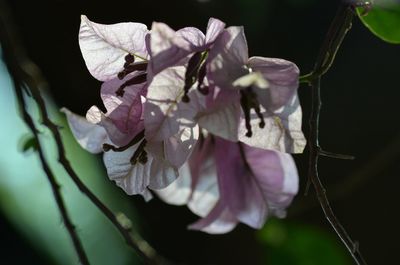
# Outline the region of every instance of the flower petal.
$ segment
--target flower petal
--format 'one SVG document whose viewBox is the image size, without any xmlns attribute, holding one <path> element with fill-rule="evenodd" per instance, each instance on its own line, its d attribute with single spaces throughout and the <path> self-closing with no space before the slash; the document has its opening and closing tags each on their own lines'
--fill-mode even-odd
<svg viewBox="0 0 400 265">
<path fill-rule="evenodd" d="M 238 222 L 234 215 L 221 203 L 218 203 L 209 214 L 205 217 L 190 225 L 188 228 L 192 230 L 200 230 L 207 233 L 212 234 L 221 234 L 230 232 L 236 226 Z"/>
<path fill-rule="evenodd" d="M 199 127 L 196 125 L 194 128 L 187 127 L 183 129 L 177 134 L 171 137 L 165 141 L 165 156 L 167 161 L 175 168 L 179 168 L 185 163 L 192 152 L 197 141 L 199 137 Z"/>
<path fill-rule="evenodd" d="M 193 27 L 187 27 L 181 29 L 176 32 L 178 36 L 180 36 L 190 44 L 190 45 L 188 50 L 193 51 L 197 51 L 197 49 L 200 49 L 204 47 L 205 41 L 205 37 L 203 33 L 198 29 Z M 180 46 L 178 42 L 175 44 Z M 178 39 L 174 39 L 175 41 Z"/>
<path fill-rule="evenodd" d="M 66 114 L 66 115 L 69 126 L 75 138 L 80 145 L 89 152 L 94 154 L 99 153 L 103 151 L 102 147 L 108 138 L 105 129 L 100 126 L 89 122 L 83 117 L 75 114 L 65 108 L 63 108 L 60 110 Z"/>
<path fill-rule="evenodd" d="M 115 77 L 122 70 L 125 61 L 124 57 L 129 54 L 136 55 L 136 59 L 140 60 L 147 57 L 147 52 L 145 42 L 145 38 L 148 32 L 146 25 L 139 23 L 122 23 L 107 25 L 95 23 L 89 20 L 86 16 L 82 15 L 79 36 L 79 40 L 80 48 L 88 69 L 94 77 L 101 81 L 106 81 Z"/>
<path fill-rule="evenodd" d="M 210 51 L 210 56 L 209 54 L 210 61 L 208 67 L 208 76 L 210 83 L 214 84 L 222 89 L 232 89 L 233 87 L 232 83 L 241 76 L 248 74 L 248 70 L 243 67 L 247 64 L 248 58 L 248 49 L 243 27 L 229 27 L 219 36 L 215 42 L 213 47 Z"/>
<path fill-rule="evenodd" d="M 212 44 L 223 31 L 225 27 L 225 23 L 219 20 L 214 18 L 210 18 L 208 22 L 207 29 L 206 33 L 205 40 L 206 45 Z"/>
<path fill-rule="evenodd" d="M 160 141 L 165 140 L 179 133 L 184 128 L 191 128 L 196 125 L 194 118 L 198 111 L 200 109 L 204 108 L 204 96 L 200 95 L 197 90 L 192 89 L 189 93 L 190 102 L 186 103 L 181 101 L 183 95 L 185 67 L 181 66 L 169 68 L 163 71 L 156 76 L 148 87 L 147 99 L 145 105 L 144 119 L 145 127 L 146 139 L 151 139 L 154 141 Z"/>
<path fill-rule="evenodd" d="M 181 60 L 190 54 L 192 46 L 189 42 L 176 32 L 167 25 L 162 23 L 153 22 L 151 30 L 151 34 L 149 40 L 149 51 L 151 59 L 149 63 L 148 71 L 149 79 L 163 70 L 171 66 L 175 65 Z"/>
<path fill-rule="evenodd" d="M 224 202 L 234 216 L 240 221 L 254 228 L 261 228 L 264 224 L 268 216 L 277 215 L 280 217 L 284 216 L 285 210 L 298 190 L 298 176 L 295 164 L 290 155 L 269 150 L 265 150 L 248 146 L 248 145 L 229 142 L 220 138 L 216 138 L 216 155 L 217 171 L 220 189 L 221 202 Z"/>
<path fill-rule="evenodd" d="M 302 131 L 302 112 L 297 94 L 295 94 L 286 106 L 273 112 L 261 108 L 265 123 L 264 128 L 260 128 L 259 125 L 260 120 L 256 114 L 252 111 L 251 118 L 251 123 L 253 135 L 250 137 L 245 136 L 247 130 L 245 124 L 244 118 L 242 118 L 239 130 L 239 140 L 251 146 L 266 149 L 271 149 L 283 152 L 292 153 L 302 153 L 306 144 L 306 140 Z"/>
<path fill-rule="evenodd" d="M 237 90 L 231 90 L 221 89 L 217 88 L 211 89 L 212 93 L 207 96 L 207 101 L 206 106 L 197 116 L 199 126 L 205 129 L 212 134 L 231 141 L 238 141 L 239 137 L 239 130 L 241 110 L 240 103 L 240 96 Z"/>
<path fill-rule="evenodd" d="M 298 87 L 299 68 L 293 63 L 283 59 L 259 57 L 251 57 L 248 62 L 250 68 L 255 72 L 260 72 L 268 82 L 268 89 L 255 89 L 258 99 L 261 105 L 270 110 L 275 110 L 287 104 L 296 92 Z"/>
<path fill-rule="evenodd" d="M 133 85 L 125 87 L 124 93 L 123 97 L 117 96 L 116 92 L 131 76 L 121 80 L 115 78 L 102 84 L 101 95 L 103 102 L 107 110 L 106 116 L 109 118 L 119 131 L 132 137 L 141 131 L 144 127 L 142 116 L 142 96 L 146 93 L 145 83 Z"/>
<path fill-rule="evenodd" d="M 154 189 L 162 189 L 166 187 L 175 180 L 178 176 L 178 169 L 174 167 L 166 160 L 164 152 L 165 148 L 165 142 L 160 142 L 148 141 L 145 148 L 147 152 L 148 157 L 153 157 L 153 160 L 151 162 L 151 172 L 150 170 L 151 177 L 149 185 L 149 188 Z"/>
<path fill-rule="evenodd" d="M 292 157 L 290 154 L 283 153 L 270 150 L 264 150 L 244 145 L 243 146 L 246 158 L 250 166 L 252 172 L 263 194 L 264 199 L 267 201 L 268 213 L 280 217 L 285 217 L 285 209 L 289 206 L 292 201 L 293 197 L 297 194 L 299 185 L 299 180 L 296 166 Z"/>
<path fill-rule="evenodd" d="M 139 162 L 134 165 L 131 164 L 130 160 L 136 150 L 137 150 L 138 144 L 131 147 L 124 151 L 120 152 L 115 152 L 111 150 L 104 153 L 103 160 L 106 167 L 108 176 L 109 176 L 110 180 L 114 180 L 118 186 L 122 188 L 128 195 L 141 194 L 145 193 L 150 182 L 150 172 L 152 157 L 148 157 L 148 162 L 144 164 L 139 163 Z"/>
<path fill-rule="evenodd" d="M 104 128 L 106 132 L 112 143 L 118 146 L 123 146 L 129 143 L 129 141 L 133 138 L 129 135 L 121 132 L 109 118 L 97 107 L 96 106 L 92 106 L 88 111 L 86 115 L 86 119 L 91 123 L 100 126 Z"/>
<path fill-rule="evenodd" d="M 191 187 L 191 178 L 188 165 L 186 163 L 179 171 L 179 177 L 167 187 L 156 191 L 155 192 L 158 196 L 161 199 L 165 202 L 169 204 L 176 205 L 183 205 L 187 203 L 190 197 L 192 192 Z"/>
</svg>

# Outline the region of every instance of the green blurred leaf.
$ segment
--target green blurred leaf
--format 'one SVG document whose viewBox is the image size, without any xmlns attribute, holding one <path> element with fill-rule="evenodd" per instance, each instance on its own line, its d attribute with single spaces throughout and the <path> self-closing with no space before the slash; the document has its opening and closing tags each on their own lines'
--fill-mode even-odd
<svg viewBox="0 0 400 265">
<path fill-rule="evenodd" d="M 22 148 L 21 148 L 24 153 L 30 150 L 32 150 L 36 151 L 38 149 L 38 145 L 37 140 L 33 137 L 32 136 L 27 139 L 23 139 L 23 141 Z"/>
<path fill-rule="evenodd" d="M 382 0 L 374 2 L 374 3 L 370 11 L 365 15 L 363 15 L 364 11 L 364 8 L 358 8 L 357 11 L 359 17 L 363 23 L 370 31 L 383 40 L 390 43 L 396 44 L 400 44 L 400 3 L 395 0 Z"/>
<path fill-rule="evenodd" d="M 258 234 L 258 238 L 264 247 L 265 259 L 265 264 L 272 265 L 318 265 L 322 264 L 327 265 L 350 265 L 351 263 L 346 251 L 340 244 L 336 238 L 315 227 L 311 226 L 294 224 L 288 224 L 280 220 L 270 220 L 265 227 Z"/>
</svg>

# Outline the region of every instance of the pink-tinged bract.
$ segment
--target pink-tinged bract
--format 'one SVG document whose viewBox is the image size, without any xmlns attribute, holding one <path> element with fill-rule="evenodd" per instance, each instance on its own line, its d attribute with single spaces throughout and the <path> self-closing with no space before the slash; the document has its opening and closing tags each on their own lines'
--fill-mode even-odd
<svg viewBox="0 0 400 265">
<path fill-rule="evenodd" d="M 125 56 L 129 54 L 134 55 L 136 60 L 140 61 L 147 58 L 148 54 L 145 41 L 146 36 L 149 32 L 146 25 L 139 23 L 128 22 L 109 25 L 101 24 L 90 21 L 86 16 L 82 15 L 79 36 L 79 43 L 84 60 L 88 69 L 92 76 L 101 81 L 106 81 L 116 77 L 119 72 L 123 69 L 124 61 Z"/>
</svg>

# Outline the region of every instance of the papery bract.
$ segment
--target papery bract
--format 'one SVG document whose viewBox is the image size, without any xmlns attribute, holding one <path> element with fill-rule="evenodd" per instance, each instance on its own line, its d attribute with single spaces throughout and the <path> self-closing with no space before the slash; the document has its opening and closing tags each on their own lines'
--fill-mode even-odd
<svg viewBox="0 0 400 265">
<path fill-rule="evenodd" d="M 140 61 L 147 58 L 148 54 L 145 41 L 146 36 L 149 32 L 146 25 L 139 23 L 121 23 L 109 25 L 100 24 L 90 21 L 86 16 L 82 15 L 79 36 L 79 43 L 84 60 L 90 73 L 97 79 L 101 81 L 106 81 L 116 77 L 118 73 L 122 70 L 125 61 L 124 58 L 129 54 L 133 55 L 136 59 Z"/>
<path fill-rule="evenodd" d="M 184 81 L 183 77 L 185 69 L 182 65 L 165 69 L 153 78 L 148 88 L 147 97 L 145 104 L 144 121 L 146 139 L 153 141 L 165 141 L 166 145 L 165 152 L 167 156 L 167 160 L 178 168 L 186 161 L 196 143 L 199 135 L 197 123 L 195 121 L 195 116 L 200 108 L 202 108 L 204 99 L 198 92 L 193 90 L 189 95 L 192 99 L 187 103 L 182 101 Z"/>
<path fill-rule="evenodd" d="M 151 33 L 148 44 L 150 56 L 151 57 L 150 66 L 151 75 L 155 75 L 168 67 L 176 65 L 183 59 L 192 53 L 205 51 L 210 48 L 221 33 L 225 27 L 225 23 L 215 18 L 210 18 L 205 36 L 199 29 L 193 27 L 189 27 L 181 29 L 176 32 L 164 23 L 154 22 L 151 29 Z"/>
</svg>

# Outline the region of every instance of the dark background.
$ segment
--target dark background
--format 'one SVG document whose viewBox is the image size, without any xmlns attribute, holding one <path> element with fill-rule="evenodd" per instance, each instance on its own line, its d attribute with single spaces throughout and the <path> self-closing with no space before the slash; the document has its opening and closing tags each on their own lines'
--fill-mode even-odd
<svg viewBox="0 0 400 265">
<path fill-rule="evenodd" d="M 400 90 L 400 47 L 385 43 L 374 36 L 355 18 L 352 29 L 346 38 L 332 68 L 322 80 L 323 109 L 321 113 L 320 142 L 324 149 L 334 152 L 355 155 L 355 161 L 345 161 L 322 158 L 320 164 L 320 175 L 326 186 L 336 213 L 353 238 L 359 241 L 361 250 L 369 264 L 398 264 L 398 239 L 400 235 L 398 207 L 400 156 L 400 128 L 398 112 Z M 91 105 L 101 105 L 99 94 L 99 83 L 87 71 L 78 46 L 78 33 L 81 14 L 85 14 L 93 21 L 106 24 L 128 21 L 142 22 L 150 27 L 152 21 L 162 21 L 177 29 L 190 25 L 204 30 L 210 16 L 221 19 L 228 25 L 244 25 L 249 47 L 250 55 L 284 58 L 295 62 L 304 74 L 310 71 L 329 24 L 335 13 L 338 3 L 334 1 L 301 0 L 213 0 L 202 2 L 193 0 L 125 1 L 87 1 L 39 0 L 35 1 L 12 0 L 8 2 L 29 57 L 39 66 L 50 85 L 50 92 L 59 106 L 65 106 L 75 112 L 83 115 Z M 133 196 L 132 202 L 141 214 L 144 232 L 149 241 L 164 255 L 174 260 L 192 264 L 263 264 L 261 256 L 269 249 L 264 249 L 256 242 L 254 230 L 241 225 L 228 235 L 214 236 L 186 231 L 185 226 L 197 219 L 184 207 L 173 207 L 156 200 L 146 204 Z M 300 175 L 302 188 L 289 212 L 289 221 L 311 224 L 333 233 L 316 202 L 313 189 L 307 197 L 303 196 L 307 170 L 307 153 L 295 156 Z M 1 259 L 7 264 L 47 264 L 44 257 L 34 252 L 7 220 L 0 216 Z M 299 92 L 304 114 L 304 129 L 306 133 L 310 106 L 310 88 L 301 85 Z"/>
</svg>

